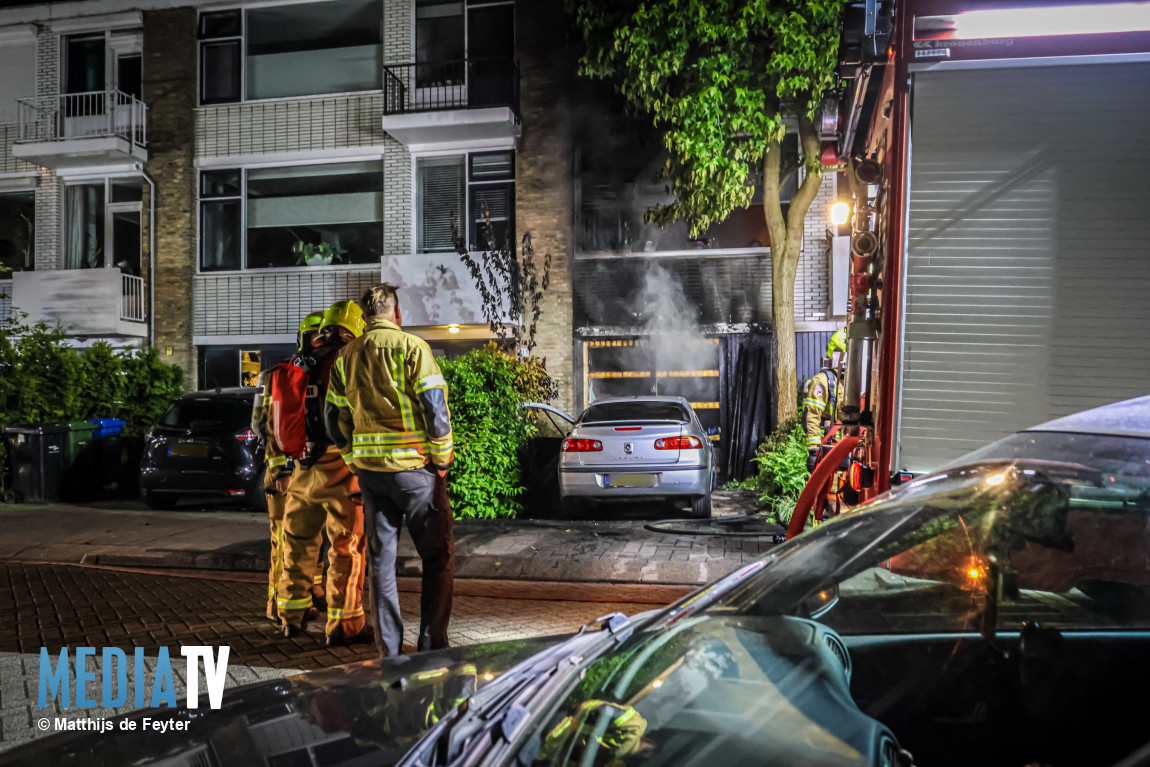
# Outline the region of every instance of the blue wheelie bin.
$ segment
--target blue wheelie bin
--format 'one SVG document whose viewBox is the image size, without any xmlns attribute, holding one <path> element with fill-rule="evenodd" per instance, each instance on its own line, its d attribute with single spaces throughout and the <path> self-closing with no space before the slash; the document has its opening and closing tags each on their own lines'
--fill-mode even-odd
<svg viewBox="0 0 1150 767">
<path fill-rule="evenodd" d="M 112 418 L 93 418 L 89 421 L 96 426 L 93 436 L 95 450 L 97 481 L 99 487 L 106 490 L 118 488 L 121 472 L 121 440 L 124 421 Z"/>
</svg>

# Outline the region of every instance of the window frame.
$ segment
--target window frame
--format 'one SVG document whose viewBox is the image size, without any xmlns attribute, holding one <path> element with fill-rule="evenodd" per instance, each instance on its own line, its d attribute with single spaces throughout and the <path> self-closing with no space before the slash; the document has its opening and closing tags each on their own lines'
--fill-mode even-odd
<svg viewBox="0 0 1150 767">
<path fill-rule="evenodd" d="M 212 107 L 236 104 L 259 103 L 301 99 L 310 99 L 341 95 L 350 95 L 382 92 L 383 86 L 382 80 L 379 87 L 353 91 L 339 91 L 301 96 L 282 96 L 253 99 L 247 97 L 247 68 L 249 28 L 248 19 L 249 11 L 274 6 L 256 5 L 250 8 L 234 6 L 230 7 L 203 9 L 198 12 L 196 29 L 197 43 L 197 107 Z M 204 100 L 204 80 L 203 49 L 206 44 L 217 44 L 231 41 L 239 41 L 239 97 L 234 100 Z M 204 16 L 238 11 L 240 22 L 240 33 L 236 35 L 213 37 L 204 37 L 201 32 Z M 381 24 L 379 48 L 382 63 L 385 39 L 383 27 Z M 318 4 L 316 0 L 304 0 L 290 5 Z M 412 39 L 414 44 L 415 27 L 413 14 Z M 513 5 L 513 0 L 498 0 L 498 2 L 508 2 Z M 379 73 L 381 78 L 383 69 L 381 64 Z M 414 13 L 414 0 L 412 7 Z"/>
<path fill-rule="evenodd" d="M 113 219 L 116 212 L 133 212 L 142 214 L 144 206 L 143 200 L 142 177 L 137 173 L 71 177 L 64 180 L 65 193 L 61 201 L 61 215 L 62 230 L 67 230 L 71 213 L 67 201 L 67 187 L 101 184 L 103 188 L 103 229 L 101 247 L 104 265 L 100 267 L 87 267 L 99 269 L 117 269 L 113 234 Z M 141 197 L 140 201 L 114 202 L 112 186 L 117 180 L 134 180 L 141 183 Z M 86 267 L 72 267 L 64 266 L 69 260 L 67 237 L 65 235 L 60 249 L 61 269 L 75 271 L 82 270 Z M 142 263 L 144 259 L 144 244 L 141 239 L 139 257 Z"/>
<path fill-rule="evenodd" d="M 27 268 L 15 269 L 9 272 L 0 273 L 0 280 L 10 280 L 13 273 L 17 271 L 27 272 L 36 271 L 36 219 L 35 215 L 36 209 L 36 190 L 35 186 L 19 187 L 8 187 L 0 186 L 0 199 L 10 196 L 23 195 L 31 195 L 32 215 L 29 221 L 31 230 L 29 244 L 30 248 L 28 253 L 29 261 Z"/>
<path fill-rule="evenodd" d="M 412 173 L 412 195 L 414 216 L 411 229 L 412 243 L 412 253 L 422 255 L 447 252 L 443 251 L 426 251 L 422 249 L 419 235 L 422 213 L 419 203 L 419 173 L 420 161 L 424 159 L 458 157 L 463 157 L 464 210 L 468 253 L 482 253 L 486 251 L 474 248 L 478 243 L 478 223 L 472 220 L 472 187 L 495 186 L 507 186 L 510 192 L 509 219 L 509 248 L 517 252 L 518 243 L 516 235 L 517 207 L 516 163 L 517 155 L 515 147 L 501 147 L 458 151 L 441 151 L 413 154 Z M 472 157 L 498 154 L 510 154 L 510 173 L 502 178 L 472 181 Z M 474 227 L 475 241 L 471 240 Z"/>
<path fill-rule="evenodd" d="M 325 266 L 296 265 L 269 267 L 249 267 L 248 262 L 248 171 L 270 168 L 302 168 L 370 162 L 378 165 L 378 171 L 382 177 L 384 170 L 382 156 L 368 155 L 297 162 L 275 162 L 245 165 L 213 165 L 196 168 L 196 185 L 195 274 L 205 276 L 246 273 L 293 273 L 299 270 L 349 270 L 362 269 L 374 263 L 335 263 Z M 204 202 L 237 200 L 240 206 L 240 266 L 236 269 L 217 269 L 207 270 L 203 269 L 204 223 Z M 224 195 L 205 197 L 203 182 L 205 173 L 228 172 L 239 172 L 240 195 Z M 385 254 L 386 222 L 386 202 L 379 213 L 382 230 L 379 243 L 381 254 Z"/>
</svg>

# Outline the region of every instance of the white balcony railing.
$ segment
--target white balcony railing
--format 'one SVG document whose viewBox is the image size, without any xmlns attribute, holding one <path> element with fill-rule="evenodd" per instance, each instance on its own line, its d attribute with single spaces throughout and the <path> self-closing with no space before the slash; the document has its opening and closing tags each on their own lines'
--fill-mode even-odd
<svg viewBox="0 0 1150 767">
<path fill-rule="evenodd" d="M 121 302 L 120 319 L 128 321 L 144 322 L 145 318 L 145 281 L 140 277 L 121 273 Z"/>
<path fill-rule="evenodd" d="M 18 143 L 26 143 L 117 136 L 126 140 L 135 146 L 146 147 L 147 106 L 133 95 L 114 90 L 63 94 L 52 97 L 18 99 Z"/>
</svg>

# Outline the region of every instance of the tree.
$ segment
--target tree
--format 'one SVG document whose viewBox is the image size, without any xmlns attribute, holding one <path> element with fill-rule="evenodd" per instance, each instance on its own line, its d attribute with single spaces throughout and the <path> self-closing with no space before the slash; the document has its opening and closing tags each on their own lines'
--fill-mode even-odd
<svg viewBox="0 0 1150 767">
<path fill-rule="evenodd" d="M 647 212 L 647 221 L 662 224 L 685 219 L 694 237 L 751 202 L 757 185 L 762 185 L 764 216 L 771 241 L 773 319 L 772 354 L 775 365 L 776 423 L 783 424 L 794 417 L 797 409 L 794 315 L 794 288 L 805 218 L 822 182 L 819 136 L 814 121 L 826 92 L 834 85 L 843 0 L 567 0 L 586 45 L 580 73 L 612 81 L 633 109 L 650 117 L 663 136 L 668 158 L 663 174 L 675 201 Z M 786 177 L 798 169 L 783 159 L 782 142 L 789 122 L 797 129 L 805 176 L 785 213 L 779 196 Z"/>
</svg>

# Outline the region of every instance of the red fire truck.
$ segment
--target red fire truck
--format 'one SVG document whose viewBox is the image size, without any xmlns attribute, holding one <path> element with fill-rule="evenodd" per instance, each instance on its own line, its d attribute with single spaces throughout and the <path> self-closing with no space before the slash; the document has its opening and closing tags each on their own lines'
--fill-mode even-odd
<svg viewBox="0 0 1150 767">
<path fill-rule="evenodd" d="M 857 40 L 887 53 L 851 64 L 838 151 L 847 161 L 852 200 L 849 340 L 840 430 L 848 437 L 817 469 L 795 515 L 798 530 L 833 471 L 848 454 L 864 500 L 911 475 L 927 472 L 1002 436 L 1066 414 L 1150 392 L 1150 46 L 1150 2 L 986 0 L 897 0 L 860 4 Z M 889 38 L 880 38 L 883 20 L 889 24 Z"/>
</svg>

